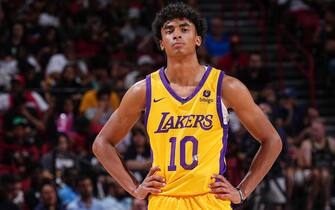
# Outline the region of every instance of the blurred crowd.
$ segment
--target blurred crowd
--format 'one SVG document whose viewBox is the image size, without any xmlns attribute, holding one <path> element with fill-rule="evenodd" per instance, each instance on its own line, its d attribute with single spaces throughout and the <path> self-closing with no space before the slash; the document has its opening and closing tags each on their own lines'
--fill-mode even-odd
<svg viewBox="0 0 335 210">
<path fill-rule="evenodd" d="M 92 154 L 91 147 L 94 138 L 119 104 L 126 90 L 137 81 L 164 65 L 165 57 L 158 49 L 151 32 L 151 26 L 155 13 L 169 1 L 161 0 L 70 0 L 47 1 L 43 0 L 1 0 L 0 5 L 0 209 L 17 210 L 146 210 L 146 200 L 134 200 L 106 173 Z M 255 101 L 272 122 L 282 138 L 285 148 L 269 174 L 248 201 L 239 209 L 330 209 L 333 185 L 335 142 L 327 133 L 318 109 L 307 104 L 298 104 L 296 100 L 296 90 L 290 87 L 281 92 L 275 85 L 272 70 L 264 64 L 262 52 L 244 52 L 241 48 L 243 41 L 238 34 L 227 34 L 224 29 L 224 20 L 219 17 L 206 17 L 210 29 L 202 47 L 198 49 L 198 56 L 201 63 L 215 66 L 240 79 L 250 90 Z M 230 112 L 230 130 L 227 158 L 228 168 L 226 175 L 235 186 L 241 181 L 258 149 L 259 145 L 243 127 L 234 112 Z M 150 150 L 142 118 L 117 146 L 127 166 L 140 182 L 151 167 Z M 319 21 L 318 40 L 324 42 L 317 48 L 325 57 L 324 66 L 328 73 L 334 71 L 334 35 L 334 9 L 330 8 Z M 184 1 L 197 8 L 197 1 Z M 279 6 L 274 1 L 269 8 Z"/>
<path fill-rule="evenodd" d="M 328 89 L 328 92 L 332 97 L 335 93 L 334 89 L 335 73 L 335 2 L 332 0 L 317 0 L 313 1 L 309 0 L 275 0 L 271 1 L 262 1 L 268 5 L 268 12 L 270 21 L 275 25 L 281 24 L 300 41 L 305 50 L 313 55 L 315 62 L 315 66 L 317 66 L 318 79 L 323 82 L 326 89 Z"/>
</svg>

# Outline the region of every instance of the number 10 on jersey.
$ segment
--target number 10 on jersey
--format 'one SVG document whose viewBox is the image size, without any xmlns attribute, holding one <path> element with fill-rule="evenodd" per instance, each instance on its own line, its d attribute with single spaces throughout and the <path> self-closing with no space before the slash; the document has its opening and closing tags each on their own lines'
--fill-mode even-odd
<svg viewBox="0 0 335 210">
<path fill-rule="evenodd" d="M 191 170 L 195 168 L 198 164 L 198 157 L 197 159 L 198 153 L 198 142 L 196 138 L 192 136 L 185 136 L 180 142 L 179 146 L 180 148 L 180 166 L 182 167 L 186 170 Z M 176 171 L 177 166 L 176 165 L 175 161 L 177 141 L 176 137 L 171 137 L 169 141 L 171 145 L 170 158 L 170 163 L 168 167 L 168 171 Z M 186 143 L 191 141 L 192 145 L 192 163 L 188 164 L 186 162 Z"/>
</svg>

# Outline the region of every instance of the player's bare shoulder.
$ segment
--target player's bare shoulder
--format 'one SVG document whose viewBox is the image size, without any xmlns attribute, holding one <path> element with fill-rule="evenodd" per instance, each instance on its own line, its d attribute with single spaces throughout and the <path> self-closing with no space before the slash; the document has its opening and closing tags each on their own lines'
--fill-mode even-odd
<svg viewBox="0 0 335 210">
<path fill-rule="evenodd" d="M 141 80 L 137 82 L 129 88 L 129 92 L 130 91 L 135 94 L 139 94 L 145 96 L 146 90 L 146 82 L 143 78 L 143 80 Z"/>
<path fill-rule="evenodd" d="M 127 103 L 128 106 L 133 106 L 133 108 L 137 108 L 143 110 L 145 109 L 146 97 L 146 82 L 145 80 L 141 80 L 137 82 L 134 85 L 129 88 L 123 99 L 121 103 L 121 107 L 122 105 L 122 103 Z"/>
<path fill-rule="evenodd" d="M 248 90 L 247 89 L 243 83 L 239 80 L 236 78 L 231 76 L 225 75 L 223 79 L 222 87 L 222 91 L 226 91 L 224 90 L 231 91 L 236 91 L 236 90 L 238 91 L 242 89 Z"/>
<path fill-rule="evenodd" d="M 234 100 L 245 96 L 250 96 L 250 94 L 246 86 L 239 80 L 231 76 L 225 75 L 222 82 L 222 91 L 221 89 L 222 95 L 222 99 L 227 107 L 232 107 L 234 103 Z"/>
</svg>

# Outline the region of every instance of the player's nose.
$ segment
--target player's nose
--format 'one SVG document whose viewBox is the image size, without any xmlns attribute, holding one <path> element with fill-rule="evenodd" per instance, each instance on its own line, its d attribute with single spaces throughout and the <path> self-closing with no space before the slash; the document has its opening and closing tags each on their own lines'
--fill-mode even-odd
<svg viewBox="0 0 335 210">
<path fill-rule="evenodd" d="M 175 30 L 173 34 L 173 38 L 174 40 L 179 39 L 183 38 L 182 37 L 181 32 L 179 30 Z"/>
</svg>

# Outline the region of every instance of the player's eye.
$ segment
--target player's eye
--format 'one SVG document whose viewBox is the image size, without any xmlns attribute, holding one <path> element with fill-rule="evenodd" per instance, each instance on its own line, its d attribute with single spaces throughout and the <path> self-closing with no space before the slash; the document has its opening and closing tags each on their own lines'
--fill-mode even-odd
<svg viewBox="0 0 335 210">
<path fill-rule="evenodd" d="M 170 34 L 174 31 L 172 29 L 168 29 L 167 31 L 166 29 L 166 34 Z"/>
<path fill-rule="evenodd" d="M 186 28 L 182 28 L 181 31 L 183 32 L 187 32 L 189 30 Z"/>
</svg>

